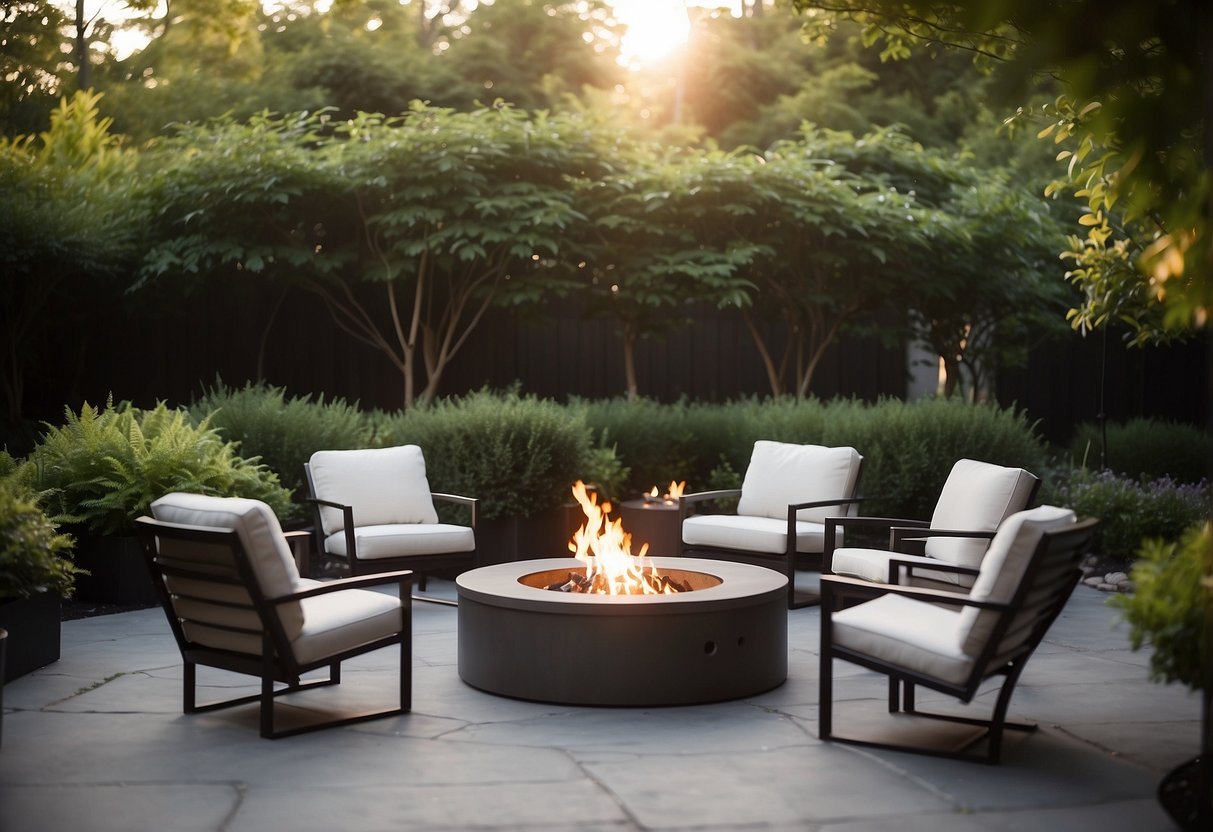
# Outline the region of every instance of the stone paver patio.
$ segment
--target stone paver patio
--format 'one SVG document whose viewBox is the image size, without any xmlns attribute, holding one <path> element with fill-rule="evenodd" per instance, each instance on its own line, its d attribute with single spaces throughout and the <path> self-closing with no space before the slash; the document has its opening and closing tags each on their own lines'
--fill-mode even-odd
<svg viewBox="0 0 1213 832">
<path fill-rule="evenodd" d="M 242 832 L 246 830 L 571 829 L 766 829 L 895 832 L 982 830 L 1173 830 L 1154 795 L 1162 774 L 1198 752 L 1200 702 L 1184 689 L 1149 682 L 1146 651 L 1133 652 L 1106 595 L 1082 586 L 1030 663 L 1012 701 L 1011 717 L 1039 722 L 1042 730 L 1023 738 L 1010 733 L 1002 766 L 994 767 L 820 742 L 816 734 L 819 609 L 789 612 L 789 679 L 775 691 L 746 700 L 708 706 L 646 709 L 577 708 L 508 700 L 480 692 L 461 683 L 456 666 L 456 609 L 415 603 L 413 713 L 405 716 L 274 741 L 257 737 L 255 704 L 191 717 L 181 714 L 181 662 L 162 612 L 156 609 L 64 622 L 61 660 L 7 685 L 0 759 L 0 829 L 9 832 L 44 830 Z M 346 664 L 343 685 L 294 698 L 309 705 L 389 702 L 396 674 L 389 649 Z M 883 678 L 839 663 L 837 729 L 850 718 L 885 719 Z M 244 678 L 200 668 L 199 680 L 223 696 L 252 691 Z M 453 596 L 451 584 L 437 581 L 437 593 Z"/>
</svg>

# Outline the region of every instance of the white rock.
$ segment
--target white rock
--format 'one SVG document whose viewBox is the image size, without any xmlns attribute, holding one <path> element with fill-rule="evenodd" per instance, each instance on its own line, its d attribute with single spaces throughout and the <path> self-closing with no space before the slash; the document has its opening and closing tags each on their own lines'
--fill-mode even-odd
<svg viewBox="0 0 1213 832">
<path fill-rule="evenodd" d="M 1128 580 L 1128 575 L 1122 571 L 1118 571 L 1116 572 L 1108 573 L 1104 579 L 1106 583 L 1113 584 L 1117 584 Z"/>
</svg>

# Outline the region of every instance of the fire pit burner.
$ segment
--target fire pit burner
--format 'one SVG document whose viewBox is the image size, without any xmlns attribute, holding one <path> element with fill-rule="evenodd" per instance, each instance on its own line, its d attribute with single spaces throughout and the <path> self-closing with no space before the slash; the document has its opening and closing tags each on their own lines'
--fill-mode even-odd
<svg viewBox="0 0 1213 832">
<path fill-rule="evenodd" d="M 775 688 L 787 678 L 786 578 L 775 571 L 746 564 L 690 558 L 647 558 L 650 568 L 691 587 L 690 591 L 656 595 L 607 595 L 551 591 L 547 587 L 585 568 L 581 562 L 571 558 L 512 562 L 475 569 L 458 576 L 458 665 L 461 678 L 470 685 L 499 695 L 561 704 L 635 706 L 695 704 L 742 698 Z"/>
</svg>

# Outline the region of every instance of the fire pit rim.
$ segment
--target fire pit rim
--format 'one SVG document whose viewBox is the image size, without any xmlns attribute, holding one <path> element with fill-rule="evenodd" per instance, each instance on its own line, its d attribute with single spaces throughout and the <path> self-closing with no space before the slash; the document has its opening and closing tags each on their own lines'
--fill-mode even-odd
<svg viewBox="0 0 1213 832">
<path fill-rule="evenodd" d="M 521 584 L 519 579 L 527 574 L 564 569 L 577 572 L 585 567 L 576 558 L 550 558 L 510 562 L 481 567 L 460 574 L 456 580 L 459 596 L 496 606 L 527 610 L 542 609 L 549 613 L 585 614 L 589 605 L 593 605 L 594 614 L 634 614 L 638 605 L 651 614 L 675 614 L 693 609 L 697 612 L 736 606 L 739 597 L 756 603 L 776 594 L 786 594 L 787 577 L 776 571 L 747 564 L 696 558 L 668 557 L 645 558 L 646 564 L 655 568 L 707 573 L 722 581 L 715 586 L 669 595 L 606 595 L 560 592 Z"/>
</svg>

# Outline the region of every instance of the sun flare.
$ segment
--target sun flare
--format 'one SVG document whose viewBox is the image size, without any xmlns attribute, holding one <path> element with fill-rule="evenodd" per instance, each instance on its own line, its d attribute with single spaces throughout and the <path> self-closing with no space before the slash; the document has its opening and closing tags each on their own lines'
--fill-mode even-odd
<svg viewBox="0 0 1213 832">
<path fill-rule="evenodd" d="M 613 5 L 618 20 L 628 27 L 621 43 L 621 58 L 630 65 L 658 62 L 686 44 L 690 30 L 690 21 L 684 0 L 614 0 Z"/>
</svg>

